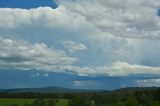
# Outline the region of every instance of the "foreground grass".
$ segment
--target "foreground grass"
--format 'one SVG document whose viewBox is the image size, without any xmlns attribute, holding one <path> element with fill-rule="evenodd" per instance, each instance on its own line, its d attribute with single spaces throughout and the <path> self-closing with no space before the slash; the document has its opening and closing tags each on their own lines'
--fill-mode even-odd
<svg viewBox="0 0 160 106">
<path fill-rule="evenodd" d="M 0 106 L 5 106 L 14 104 L 18 104 L 20 106 L 25 106 L 25 103 L 34 103 L 32 102 L 36 99 L 21 99 L 13 98 L 15 99 L 11 98 L 0 98 Z M 59 101 L 56 102 L 56 106 L 67 106 L 68 100 L 66 99 L 56 99 Z"/>
<path fill-rule="evenodd" d="M 24 106 L 25 104 L 26 103 L 31 103 L 35 100 L 33 99 L 16 99 L 10 98 L 12 99 L 8 98 L 0 98 L 0 106 L 5 106 L 15 104 L 19 104 L 17 105 Z"/>
<path fill-rule="evenodd" d="M 68 100 L 66 99 L 58 99 L 58 103 L 57 101 L 56 106 L 67 106 L 68 102 Z"/>
</svg>

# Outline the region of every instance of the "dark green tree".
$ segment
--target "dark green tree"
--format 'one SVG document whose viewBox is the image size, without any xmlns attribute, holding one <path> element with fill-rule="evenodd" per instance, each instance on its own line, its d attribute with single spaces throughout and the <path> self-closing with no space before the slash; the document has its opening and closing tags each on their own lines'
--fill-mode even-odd
<svg viewBox="0 0 160 106">
<path fill-rule="evenodd" d="M 74 97 L 73 99 L 69 100 L 68 106 L 92 106 L 92 105 L 91 101 L 85 98 L 85 95 L 84 97 L 78 96 Z"/>
<path fill-rule="evenodd" d="M 158 88 L 154 94 L 154 99 L 158 101 L 160 101 L 160 88 Z"/>
<path fill-rule="evenodd" d="M 56 101 L 53 99 L 47 99 L 46 104 L 46 106 L 56 106 Z"/>
<path fill-rule="evenodd" d="M 39 98 L 41 99 L 37 99 L 33 102 L 33 106 L 46 106 L 46 104 L 45 99 Z"/>
<path fill-rule="evenodd" d="M 138 102 L 136 96 L 132 93 L 130 94 L 129 95 L 127 99 L 125 106 L 141 106 Z"/>
</svg>

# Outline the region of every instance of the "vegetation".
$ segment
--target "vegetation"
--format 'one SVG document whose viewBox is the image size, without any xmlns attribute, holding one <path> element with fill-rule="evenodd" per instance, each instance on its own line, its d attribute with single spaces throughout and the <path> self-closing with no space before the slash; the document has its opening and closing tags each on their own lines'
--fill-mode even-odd
<svg viewBox="0 0 160 106">
<path fill-rule="evenodd" d="M 35 100 L 33 99 L 22 99 L 8 98 L 1 98 L 0 101 L 0 106 L 11 106 L 17 104 L 20 106 L 24 106 L 25 103 L 31 103 Z"/>
<path fill-rule="evenodd" d="M 112 92 L 108 92 L 90 93 L 4 93 L 0 93 L 0 97 L 3 99 L 0 99 L 0 106 L 160 106 L 160 88 L 158 89 L 134 89 L 136 90 L 130 89 L 131 90 L 126 89 Z M 23 97 L 25 99 L 19 99 Z M 30 98 L 32 99 L 27 99 Z"/>
<path fill-rule="evenodd" d="M 12 98 L 8 99 L 10 98 L 1 98 L 0 101 L 0 106 L 41 106 L 43 103 L 43 106 L 67 106 L 68 102 L 68 100 L 66 99 L 45 99 L 41 98 L 37 99 L 26 99 Z"/>
</svg>

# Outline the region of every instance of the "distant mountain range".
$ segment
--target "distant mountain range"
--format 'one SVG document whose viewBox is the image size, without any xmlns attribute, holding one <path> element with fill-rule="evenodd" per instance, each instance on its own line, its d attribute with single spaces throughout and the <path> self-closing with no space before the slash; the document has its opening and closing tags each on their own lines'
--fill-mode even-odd
<svg viewBox="0 0 160 106">
<path fill-rule="evenodd" d="M 28 92 L 41 93 L 64 93 L 67 92 L 72 93 L 76 92 L 74 93 L 79 92 L 101 92 L 104 90 L 93 90 L 79 89 L 74 89 L 59 87 L 47 87 L 43 88 L 22 88 L 8 89 L 0 89 L 0 92 L 4 92 L 15 93 L 20 92 L 20 93 L 24 92 Z"/>
<path fill-rule="evenodd" d="M 138 91 L 148 90 L 152 90 L 153 91 L 158 89 L 158 87 L 133 87 L 123 88 L 111 91 L 107 90 L 94 90 L 78 89 L 74 89 L 59 87 L 47 87 L 43 88 L 24 88 L 8 89 L 0 89 L 0 92 L 16 93 L 30 92 L 37 93 L 78 93 L 82 92 L 87 93 L 87 92 L 90 93 L 94 92 L 92 93 L 98 92 L 113 93 L 113 92 L 117 93 L 121 93 L 133 91 L 139 90 Z"/>
</svg>

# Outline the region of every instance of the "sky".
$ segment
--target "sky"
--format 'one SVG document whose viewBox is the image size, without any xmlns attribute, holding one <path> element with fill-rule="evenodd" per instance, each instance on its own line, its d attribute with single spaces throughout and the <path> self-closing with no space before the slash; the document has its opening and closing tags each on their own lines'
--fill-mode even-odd
<svg viewBox="0 0 160 106">
<path fill-rule="evenodd" d="M 112 0 L 0 0 L 0 88 L 30 88 L 55 86 L 80 89 L 101 89 L 110 90 L 127 87 L 145 87 L 160 86 L 160 27 L 160 2 L 157 0 Z"/>
</svg>

